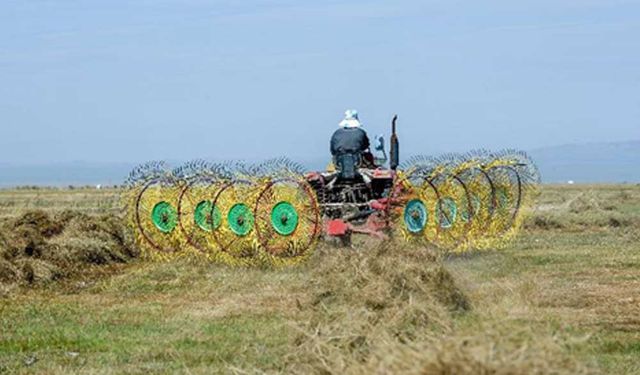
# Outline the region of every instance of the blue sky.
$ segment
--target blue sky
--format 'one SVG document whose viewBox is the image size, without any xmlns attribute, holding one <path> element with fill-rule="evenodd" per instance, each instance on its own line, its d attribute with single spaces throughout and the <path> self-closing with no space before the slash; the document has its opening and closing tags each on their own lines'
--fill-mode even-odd
<svg viewBox="0 0 640 375">
<path fill-rule="evenodd" d="M 391 116 L 398 112 L 402 148 L 405 154 L 463 151 L 474 148 L 530 148 L 567 143 L 640 139 L 640 1 L 597 0 L 475 1 L 365 1 L 149 0 L 73 1 L 3 0 L 0 4 L 0 163 L 31 163 L 77 161 L 135 162 L 154 159 L 229 158 L 254 159 L 285 155 L 300 159 L 315 159 L 328 155 L 328 140 L 346 108 L 357 108 L 370 134 L 387 133 Z"/>
</svg>

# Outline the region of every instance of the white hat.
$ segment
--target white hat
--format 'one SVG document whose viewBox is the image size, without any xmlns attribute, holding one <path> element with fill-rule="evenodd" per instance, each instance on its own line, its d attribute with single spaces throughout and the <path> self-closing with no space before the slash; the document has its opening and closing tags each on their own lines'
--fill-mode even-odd
<svg viewBox="0 0 640 375">
<path fill-rule="evenodd" d="M 358 114 L 357 110 L 353 109 L 350 109 L 345 111 L 345 117 L 339 124 L 340 127 L 345 128 L 357 128 L 362 126 L 362 125 L 358 118 Z"/>
</svg>

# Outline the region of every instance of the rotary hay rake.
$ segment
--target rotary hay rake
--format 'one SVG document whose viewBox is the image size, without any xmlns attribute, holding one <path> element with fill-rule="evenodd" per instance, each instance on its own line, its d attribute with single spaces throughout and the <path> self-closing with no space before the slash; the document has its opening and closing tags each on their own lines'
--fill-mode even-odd
<svg viewBox="0 0 640 375">
<path fill-rule="evenodd" d="M 404 164 L 399 178 L 400 188 L 395 204 L 403 215 L 398 226 L 401 235 L 405 240 L 431 243 L 450 252 L 501 248 L 505 246 L 516 236 L 538 192 L 540 173 L 526 153 L 510 150 L 497 153 L 477 151 L 462 155 L 448 155 L 438 158 L 414 157 Z"/>
<path fill-rule="evenodd" d="M 166 260 L 182 257 L 194 257 L 237 266 L 269 265 L 288 266 L 302 262 L 311 255 L 322 236 L 350 237 L 351 233 L 358 232 L 385 238 L 391 236 L 419 244 L 432 244 L 451 252 L 500 248 L 509 243 L 520 229 L 523 219 L 537 192 L 540 176 L 533 162 L 523 152 L 507 151 L 496 153 L 477 151 L 462 155 L 448 155 L 438 158 L 420 156 L 411 158 L 400 166 L 399 170 L 377 168 L 371 173 L 373 180 L 366 185 L 370 191 L 379 190 L 360 199 L 357 191 L 348 189 L 332 195 L 331 174 L 318 172 L 306 173 L 302 166 L 285 158 L 275 159 L 259 164 L 191 162 L 172 170 L 164 162 L 150 162 L 136 168 L 129 174 L 123 194 L 128 225 L 135 235 L 136 241 L 147 259 Z"/>
<path fill-rule="evenodd" d="M 307 258 L 313 250 L 322 230 L 320 211 L 313 192 L 303 178 L 302 167 L 285 159 L 275 159 L 252 167 L 237 163 L 214 164 L 201 161 L 191 162 L 172 170 L 164 162 L 150 162 L 137 167 L 130 173 L 123 196 L 128 226 L 133 230 L 137 243 L 146 258 L 158 260 L 167 260 L 182 256 L 197 257 L 239 266 L 269 264 L 278 266 L 295 264 Z"/>
</svg>

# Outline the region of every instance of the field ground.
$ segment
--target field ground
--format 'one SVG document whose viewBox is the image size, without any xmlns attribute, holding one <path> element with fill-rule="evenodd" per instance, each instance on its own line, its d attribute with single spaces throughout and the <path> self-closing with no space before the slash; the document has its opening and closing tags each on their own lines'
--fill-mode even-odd
<svg viewBox="0 0 640 375">
<path fill-rule="evenodd" d="M 6 289 L 0 300 L 0 373 L 46 372 L 137 373 L 284 372 L 351 373 L 400 371 L 441 374 L 595 373 L 640 374 L 640 187 L 632 185 L 605 186 L 544 186 L 536 209 L 516 242 L 501 250 L 442 257 L 429 250 L 375 244 L 349 251 L 323 245 L 306 266 L 282 270 L 238 269 L 189 261 L 165 263 L 134 262 L 110 267 L 109 276 L 93 279 L 85 276 L 33 286 L 22 285 Z M 31 209 L 59 210 L 69 208 L 90 213 L 118 212 L 116 190 L 8 190 L 0 192 L 0 220 L 7 220 Z"/>
<path fill-rule="evenodd" d="M 25 188 L 23 189 L 0 189 L 0 220 L 14 217 L 25 211 L 37 209 L 49 212 L 53 212 L 70 209 L 90 214 L 115 213 L 120 212 L 119 193 L 118 189 L 89 189 L 85 188 L 69 190 L 70 189 L 39 189 Z"/>
</svg>

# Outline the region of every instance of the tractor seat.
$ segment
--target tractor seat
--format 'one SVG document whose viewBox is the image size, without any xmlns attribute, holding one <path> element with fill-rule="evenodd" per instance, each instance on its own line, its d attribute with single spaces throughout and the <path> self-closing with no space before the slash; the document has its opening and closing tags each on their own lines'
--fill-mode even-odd
<svg viewBox="0 0 640 375">
<path fill-rule="evenodd" d="M 335 163 L 337 171 L 337 179 L 341 181 L 351 182 L 352 181 L 362 180 L 362 177 L 358 171 L 358 168 L 361 163 L 361 154 L 355 154 L 348 153 L 335 156 Z"/>
</svg>

